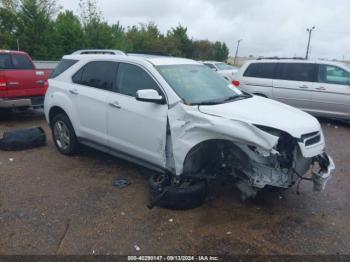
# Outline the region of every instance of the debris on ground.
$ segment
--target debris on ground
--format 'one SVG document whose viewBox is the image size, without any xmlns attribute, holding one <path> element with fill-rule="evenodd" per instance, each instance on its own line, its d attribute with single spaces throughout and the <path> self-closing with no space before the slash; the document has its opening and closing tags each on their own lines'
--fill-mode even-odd
<svg viewBox="0 0 350 262">
<path fill-rule="evenodd" d="M 225 233 L 228 235 L 231 235 L 233 233 L 229 231 Z"/>
<path fill-rule="evenodd" d="M 122 176 L 118 177 L 117 178 L 113 183 L 113 187 L 114 186 L 120 189 L 124 188 L 130 185 L 130 181 L 126 178 Z"/>
<path fill-rule="evenodd" d="M 169 222 L 171 222 L 172 224 L 173 220 L 172 217 L 171 219 L 170 217 Z"/>
<path fill-rule="evenodd" d="M 12 162 L 15 160 L 13 158 L 9 158 L 9 161 Z"/>
<path fill-rule="evenodd" d="M 135 243 L 134 247 L 136 251 L 140 251 L 142 249 L 136 244 Z"/>
<path fill-rule="evenodd" d="M 0 139 L 0 150 L 11 151 L 16 151 L 28 149 L 45 146 L 46 144 L 46 136 L 44 130 L 40 127 L 36 127 L 34 128 L 19 129 L 12 131 L 5 132 L 2 139 Z"/>
</svg>

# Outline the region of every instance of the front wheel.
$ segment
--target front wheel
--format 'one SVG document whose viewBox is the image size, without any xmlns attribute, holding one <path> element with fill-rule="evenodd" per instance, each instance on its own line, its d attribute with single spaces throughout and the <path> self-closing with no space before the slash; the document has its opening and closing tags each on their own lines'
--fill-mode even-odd
<svg viewBox="0 0 350 262">
<path fill-rule="evenodd" d="M 58 114 L 53 118 L 52 123 L 52 134 L 53 140 L 59 152 L 65 155 L 71 155 L 75 154 L 77 150 L 78 144 L 77 138 L 73 127 L 68 117 L 64 114 Z"/>
</svg>

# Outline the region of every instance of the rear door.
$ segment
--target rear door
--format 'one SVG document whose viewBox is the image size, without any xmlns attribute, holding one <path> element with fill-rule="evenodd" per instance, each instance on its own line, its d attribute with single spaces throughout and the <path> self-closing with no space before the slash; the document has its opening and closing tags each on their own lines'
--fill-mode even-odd
<svg viewBox="0 0 350 262">
<path fill-rule="evenodd" d="M 241 85 L 243 90 L 250 93 L 255 94 L 263 95 L 270 98 L 272 97 L 273 78 L 275 73 L 276 63 L 269 62 L 259 63 L 251 63 L 244 72 L 241 81 Z"/>
<path fill-rule="evenodd" d="M 8 63 L 9 69 L 5 71 L 5 75 L 7 82 L 7 98 L 23 97 L 27 97 L 44 96 L 47 88 L 47 80 L 48 76 L 45 72 L 40 70 L 36 70 L 31 60 L 28 55 L 22 54 L 10 54 L 11 59 Z"/>
<path fill-rule="evenodd" d="M 325 116 L 337 117 L 350 119 L 350 73 L 349 71 L 334 65 L 324 64 L 319 64 L 318 66 L 317 81 L 314 86 L 313 95 L 312 99 L 314 110 L 314 114 Z"/>
<path fill-rule="evenodd" d="M 107 98 L 111 95 L 111 91 L 115 82 L 118 63 L 109 61 L 92 61 L 83 66 L 72 78 L 73 83 L 68 90 L 68 94 L 75 108 L 78 132 L 80 136 L 90 142 L 106 146 L 107 142 L 106 134 Z"/>
<path fill-rule="evenodd" d="M 168 108 L 167 104 L 158 104 L 150 102 L 144 102 L 136 100 L 136 91 L 144 89 L 154 89 L 164 98 L 164 94 L 155 79 L 144 69 L 137 65 L 126 63 L 120 63 L 118 69 L 116 90 L 108 96 L 107 123 L 108 142 L 112 149 L 125 153 L 161 167 L 165 167 L 165 157 L 167 114 Z"/>
<path fill-rule="evenodd" d="M 312 94 L 314 83 L 316 76 L 316 65 L 311 63 L 297 63 L 291 62 L 289 63 L 278 63 L 275 79 L 273 81 L 273 98 L 279 101 L 301 109 L 307 111 L 312 111 Z"/>
</svg>

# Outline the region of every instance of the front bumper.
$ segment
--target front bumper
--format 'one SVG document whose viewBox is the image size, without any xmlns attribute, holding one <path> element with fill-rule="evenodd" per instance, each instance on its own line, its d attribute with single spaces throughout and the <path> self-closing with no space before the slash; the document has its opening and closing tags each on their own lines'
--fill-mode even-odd
<svg viewBox="0 0 350 262">
<path fill-rule="evenodd" d="M 0 99 L 0 108 L 11 108 L 30 107 L 39 107 L 43 106 L 44 98 L 44 96 L 39 96 L 37 97 L 20 98 L 16 99 Z"/>
<path fill-rule="evenodd" d="M 332 175 L 335 170 L 335 165 L 333 160 L 330 156 L 325 153 L 322 154 L 314 158 L 313 159 L 313 164 L 314 168 L 313 168 L 312 172 L 313 190 L 317 192 L 322 191 L 325 189 L 326 184 L 332 176 Z M 318 163 L 318 167 L 319 168 L 315 169 L 315 164 Z"/>
</svg>

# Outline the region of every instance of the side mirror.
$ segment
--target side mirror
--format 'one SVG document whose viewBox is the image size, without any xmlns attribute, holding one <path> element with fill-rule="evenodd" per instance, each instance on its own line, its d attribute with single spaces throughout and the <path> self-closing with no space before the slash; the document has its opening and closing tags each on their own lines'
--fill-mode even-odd
<svg viewBox="0 0 350 262">
<path fill-rule="evenodd" d="M 165 104 L 165 99 L 161 96 L 160 96 L 156 90 L 152 89 L 144 89 L 142 90 L 138 90 L 136 93 L 136 100 L 146 102 L 151 102 L 159 104 Z"/>
</svg>

